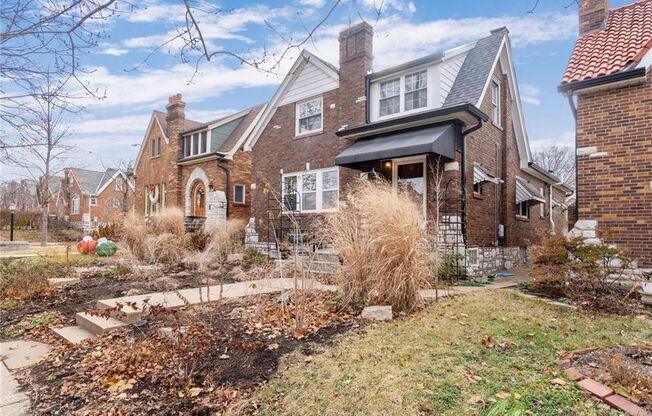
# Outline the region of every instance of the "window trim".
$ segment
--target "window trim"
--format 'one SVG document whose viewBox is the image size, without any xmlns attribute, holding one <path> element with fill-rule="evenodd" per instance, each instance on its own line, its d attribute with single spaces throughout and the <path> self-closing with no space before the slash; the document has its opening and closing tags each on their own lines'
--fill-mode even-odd
<svg viewBox="0 0 652 416">
<path fill-rule="evenodd" d="M 324 112 L 323 97 L 322 95 L 316 96 L 296 102 L 295 107 L 295 137 L 300 137 L 308 135 L 311 135 L 323 132 L 324 116 Z M 300 105 L 316 100 L 320 101 L 321 108 L 320 119 L 320 128 L 308 131 L 300 132 L 300 122 L 299 109 Z"/>
<path fill-rule="evenodd" d="M 428 72 L 427 67 L 423 69 L 418 71 L 403 75 L 403 98 L 402 102 L 403 102 L 404 112 L 409 112 L 416 111 L 420 110 L 424 108 L 428 108 Z M 425 106 L 413 108 L 409 110 L 405 109 L 407 101 L 406 98 L 407 94 L 417 92 L 419 91 L 425 91 L 426 101 Z M 420 73 L 425 73 L 425 87 L 421 89 L 418 89 L 408 92 L 406 86 L 406 78 L 410 76 L 417 75 L 422 74 Z"/>
<path fill-rule="evenodd" d="M 71 199 L 71 215 L 79 215 L 80 211 L 81 206 L 80 208 L 81 203 L 80 198 L 79 196 L 75 194 Z"/>
<path fill-rule="evenodd" d="M 89 206 L 92 207 L 96 207 L 98 205 L 97 202 L 97 196 L 89 196 Z"/>
<path fill-rule="evenodd" d="M 490 120 L 491 118 L 492 123 L 498 127 L 502 127 L 502 92 L 502 88 L 499 80 L 495 76 L 491 78 L 490 88 L 491 87 L 490 95 L 491 109 Z M 494 87 L 496 87 L 497 93 L 497 100 L 498 101 L 494 102 Z"/>
<path fill-rule="evenodd" d="M 206 155 L 211 153 L 211 135 L 209 129 L 197 131 L 187 134 L 182 137 L 183 141 L 182 145 L 183 147 L 183 158 L 189 158 L 193 157 Z M 201 135 L 205 133 L 206 135 L 206 151 L 204 152 L 201 151 Z M 197 153 L 192 153 L 196 143 L 197 147 Z"/>
<path fill-rule="evenodd" d="M 336 212 L 339 210 L 340 188 L 340 175 L 339 166 L 332 167 L 306 170 L 297 172 L 285 173 L 281 176 L 281 201 L 283 208 L 283 213 L 299 212 L 304 213 L 321 213 Z M 313 174 L 313 172 L 317 174 L 316 182 L 317 186 L 315 191 L 310 191 L 316 193 L 316 201 L 315 203 L 316 209 L 312 210 L 306 210 L 302 208 L 302 189 L 303 183 L 302 179 L 303 175 Z M 296 192 L 299 209 L 295 211 L 287 210 L 285 204 L 285 197 L 286 193 L 285 184 L 285 179 L 289 177 L 297 177 L 297 188 Z M 323 174 L 326 172 L 336 172 L 338 181 L 336 189 L 323 189 Z M 337 197 L 336 206 L 332 208 L 323 209 L 323 192 L 328 192 L 330 191 L 337 191 Z"/>
<path fill-rule="evenodd" d="M 374 84 L 377 85 L 377 120 L 384 120 L 426 111 L 433 105 L 430 95 L 430 88 L 435 88 L 437 84 L 436 80 L 431 84 L 431 71 L 430 66 L 424 66 L 419 68 L 411 68 L 401 73 L 389 75 L 378 80 L 374 80 Z M 416 108 L 409 110 L 405 110 L 405 95 L 407 94 L 405 86 L 405 78 L 409 76 L 417 74 L 425 71 L 426 81 L 426 87 L 424 88 L 426 92 L 426 106 Z M 396 80 L 396 79 L 400 79 L 399 86 L 399 100 L 399 112 L 386 115 L 380 115 L 380 85 L 383 83 Z"/>
<path fill-rule="evenodd" d="M 240 184 L 236 183 L 233 187 L 233 202 L 234 204 L 245 205 L 246 203 L 246 187 L 244 184 Z M 242 187 L 242 201 L 237 201 L 236 198 L 236 188 L 238 187 Z"/>
<path fill-rule="evenodd" d="M 402 87 L 404 75 L 392 78 L 383 81 L 379 81 L 378 86 L 378 117 L 381 118 L 395 116 L 396 114 L 400 114 L 403 106 L 402 103 L 404 99 L 403 94 L 404 87 Z M 393 113 L 382 115 L 381 112 L 381 104 L 383 100 L 391 99 L 396 97 L 400 98 L 399 99 L 398 111 Z M 395 82 L 398 81 L 399 87 L 397 95 L 392 96 L 383 98 L 381 97 L 382 91 L 382 85 L 392 82 Z"/>
<path fill-rule="evenodd" d="M 119 192 L 123 192 L 124 190 L 124 179 L 120 176 L 118 176 L 115 180 L 115 191 Z M 119 185 L 121 186 L 118 186 Z"/>
<path fill-rule="evenodd" d="M 516 204 L 516 217 L 520 219 L 530 219 L 530 206 L 529 201 L 525 200 L 518 204 Z M 521 212 L 521 206 L 525 206 L 526 208 L 526 215 L 522 215 Z"/>
</svg>

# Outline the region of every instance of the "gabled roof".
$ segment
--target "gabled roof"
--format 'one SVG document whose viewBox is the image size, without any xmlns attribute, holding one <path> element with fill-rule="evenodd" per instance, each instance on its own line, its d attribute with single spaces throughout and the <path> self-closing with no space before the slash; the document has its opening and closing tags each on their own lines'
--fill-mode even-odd
<svg viewBox="0 0 652 416">
<path fill-rule="evenodd" d="M 120 169 L 108 168 L 104 171 L 96 171 L 78 168 L 68 168 L 67 171 L 72 172 L 73 175 L 83 193 L 89 195 L 96 195 L 103 191 L 104 188 L 118 175 L 122 176 L 133 189 L 133 185 L 128 181 L 125 174 Z"/>
<path fill-rule="evenodd" d="M 492 74 L 507 32 L 507 29 L 503 27 L 492 31 L 490 36 L 478 40 L 473 48 L 469 51 L 450 91 L 446 98 L 443 106 L 447 107 L 465 103 L 478 104 L 483 93 L 488 79 Z"/>
<path fill-rule="evenodd" d="M 336 67 L 304 49 L 296 60 L 281 84 L 267 106 L 261 114 L 259 122 L 257 122 L 252 131 L 244 146 L 245 151 L 251 151 L 256 142 L 273 116 L 278 106 L 291 86 L 302 70 L 308 63 L 312 63 L 325 74 L 329 77 L 339 82 L 339 73 Z"/>
<path fill-rule="evenodd" d="M 629 69 L 639 63 L 652 46 L 652 0 L 639 0 L 632 4 L 609 10 L 605 28 L 600 30 L 583 35 L 578 38 L 562 79 L 562 84 L 565 84 L 617 73 Z"/>
</svg>

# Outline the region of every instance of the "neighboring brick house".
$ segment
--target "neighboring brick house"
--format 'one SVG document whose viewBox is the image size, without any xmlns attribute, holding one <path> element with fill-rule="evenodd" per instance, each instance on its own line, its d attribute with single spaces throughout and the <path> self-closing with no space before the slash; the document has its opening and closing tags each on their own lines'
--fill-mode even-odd
<svg viewBox="0 0 652 416">
<path fill-rule="evenodd" d="M 639 268 L 652 268 L 652 70 L 652 0 L 641 0 L 626 6 L 609 9 L 607 0 L 582 0 L 579 7 L 580 33 L 559 87 L 560 92 L 567 96 L 576 120 L 577 184 L 577 211 L 578 219 L 572 234 L 586 237 L 595 242 L 597 237 L 630 251 L 637 260 Z"/>
<path fill-rule="evenodd" d="M 123 170 L 110 168 L 103 171 L 97 171 L 75 168 L 65 168 L 62 183 L 63 195 L 66 207 L 64 217 L 75 227 L 88 231 L 94 229 L 99 225 L 120 220 L 132 206 L 134 193 L 134 186 Z"/>
<path fill-rule="evenodd" d="M 395 186 L 408 185 L 423 208 L 425 218 L 431 221 L 434 210 L 434 182 L 430 170 L 437 166 L 446 186 L 446 202 L 440 225 L 444 243 L 456 245 L 455 251 L 465 251 L 471 273 L 484 273 L 525 261 L 527 246 L 538 241 L 548 232 L 562 232 L 567 222 L 564 201 L 571 189 L 533 163 L 524 122 L 511 54 L 510 40 L 506 28 L 493 31 L 489 36 L 471 44 L 437 53 L 378 72 L 373 72 L 372 27 L 362 22 L 340 33 L 339 69 L 304 50 L 278 89 L 244 148 L 252 152 L 254 200 L 253 212 L 259 239 L 269 240 L 270 225 L 278 235 L 278 227 L 268 220 L 274 199 L 284 202 L 284 210 L 300 213 L 302 218 L 335 211 L 352 180 L 370 172 L 383 176 Z"/>
<path fill-rule="evenodd" d="M 185 119 L 185 103 L 178 94 L 170 97 L 166 113 L 154 111 L 140 150 L 135 167 L 137 212 L 146 217 L 168 206 L 181 207 L 190 223 L 200 224 L 207 221 L 237 218 L 246 221 L 250 216 L 251 155 L 240 150 L 266 104 L 258 105 L 230 115 L 204 123 Z"/>
</svg>

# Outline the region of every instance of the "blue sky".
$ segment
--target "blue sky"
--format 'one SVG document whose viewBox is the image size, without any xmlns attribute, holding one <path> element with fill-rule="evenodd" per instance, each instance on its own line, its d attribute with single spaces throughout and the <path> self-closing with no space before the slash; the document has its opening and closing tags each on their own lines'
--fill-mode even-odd
<svg viewBox="0 0 652 416">
<path fill-rule="evenodd" d="M 139 8 L 122 13 L 107 23 L 107 36 L 93 54 L 83 57 L 83 64 L 95 71 L 86 78 L 92 85 L 106 91 L 106 100 L 85 100 L 86 111 L 82 120 L 74 120 L 74 133 L 70 140 L 81 148 L 75 164 L 89 168 L 115 165 L 135 159 L 153 109 L 164 110 L 168 95 L 180 92 L 187 103 L 186 116 L 201 122 L 269 100 L 299 51 L 291 51 L 274 74 L 267 74 L 239 64 L 232 59 L 222 58 L 200 65 L 198 74 L 193 78 L 194 64 L 182 64 L 174 43 L 151 55 L 146 63 L 133 70 L 184 21 L 180 0 L 148 0 L 137 2 Z M 383 13 L 375 24 L 374 50 L 376 70 L 437 51 L 461 45 L 487 35 L 491 29 L 507 25 L 512 37 L 514 57 L 532 148 L 552 143 L 567 145 L 573 142 L 574 124 L 566 100 L 555 91 L 575 41 L 577 30 L 577 6 L 569 0 L 541 0 L 534 13 L 528 14 L 536 0 L 446 0 L 428 1 L 384 0 Z M 262 1 L 223 1 L 218 6 L 230 11 L 219 16 L 201 17 L 204 34 L 211 46 L 240 52 L 258 58 L 264 50 L 277 53 L 285 48 L 278 34 L 299 39 L 323 17 L 332 4 L 331 0 Z M 351 23 L 359 22 L 361 15 L 371 23 L 375 21 L 373 4 L 382 0 L 349 0 L 343 2 L 309 42 L 306 47 L 321 57 L 337 65 L 337 34 Z M 632 0 L 610 0 L 610 7 L 617 7 Z M 11 168 L 2 167 L 10 176 L 15 172 Z M 274 31 L 266 24 L 266 20 L 274 26 Z"/>
</svg>

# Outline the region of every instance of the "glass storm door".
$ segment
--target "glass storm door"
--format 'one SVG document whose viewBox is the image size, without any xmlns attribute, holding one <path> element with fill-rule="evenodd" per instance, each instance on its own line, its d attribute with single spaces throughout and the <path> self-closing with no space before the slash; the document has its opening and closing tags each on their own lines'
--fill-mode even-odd
<svg viewBox="0 0 652 416">
<path fill-rule="evenodd" d="M 395 159 L 393 162 L 393 187 L 396 189 L 400 188 L 405 189 L 410 196 L 422 207 L 422 214 L 425 219 L 426 215 L 426 196 L 427 192 L 426 187 L 426 162 L 425 157 L 415 157 L 417 158 Z"/>
</svg>

